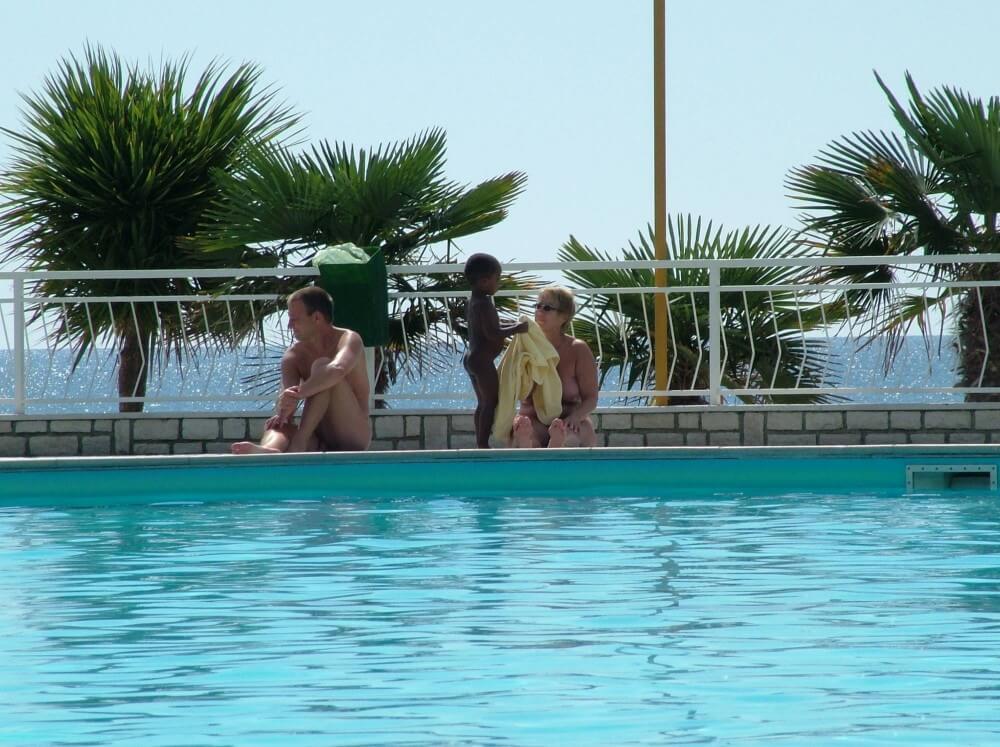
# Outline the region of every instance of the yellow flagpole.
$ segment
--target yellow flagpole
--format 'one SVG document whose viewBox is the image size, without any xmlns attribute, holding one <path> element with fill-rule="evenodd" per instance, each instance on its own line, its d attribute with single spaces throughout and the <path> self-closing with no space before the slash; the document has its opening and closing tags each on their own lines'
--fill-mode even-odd
<svg viewBox="0 0 1000 747">
<path fill-rule="evenodd" d="M 666 189 L 666 151 L 665 60 L 665 0 L 653 0 L 654 20 L 654 233 L 655 259 L 667 260 L 666 241 L 667 210 Z M 654 336 L 653 343 L 655 386 L 657 390 L 667 390 L 668 356 L 669 348 L 666 295 L 658 291 L 654 298 Z M 654 285 L 658 288 L 666 288 L 668 284 L 666 269 L 655 269 L 654 274 Z M 658 396 L 653 399 L 656 405 L 668 405 L 669 397 Z"/>
</svg>

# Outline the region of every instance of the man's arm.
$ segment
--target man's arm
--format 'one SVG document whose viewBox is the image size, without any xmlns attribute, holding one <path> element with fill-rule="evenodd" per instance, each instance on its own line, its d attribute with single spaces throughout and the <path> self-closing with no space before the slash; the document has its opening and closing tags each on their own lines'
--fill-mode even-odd
<svg viewBox="0 0 1000 747">
<path fill-rule="evenodd" d="M 342 336 L 333 358 L 319 370 L 314 372 L 296 388 L 298 399 L 306 399 L 339 383 L 352 371 L 364 354 L 361 338 L 356 332 L 347 329 Z"/>
<path fill-rule="evenodd" d="M 274 416 L 268 420 L 265 427 L 269 428 L 282 426 L 288 423 L 294 414 L 298 404 L 298 398 L 288 396 L 289 389 L 297 388 L 301 381 L 296 363 L 296 356 L 291 348 L 283 354 L 280 366 L 281 378 L 281 386 L 276 404 Z"/>
</svg>

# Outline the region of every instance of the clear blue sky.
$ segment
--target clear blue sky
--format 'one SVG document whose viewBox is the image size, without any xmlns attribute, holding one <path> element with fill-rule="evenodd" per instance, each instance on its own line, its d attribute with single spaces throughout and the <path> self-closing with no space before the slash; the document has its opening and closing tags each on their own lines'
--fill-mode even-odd
<svg viewBox="0 0 1000 747">
<path fill-rule="evenodd" d="M 134 0 L 36 1 L 6 6 L 4 43 L 0 48 L 0 127 L 20 127 L 20 92 L 36 91 L 61 58 L 96 42 L 132 60 L 157 62 L 190 53 L 195 73 L 213 59 L 257 62 L 288 104 L 305 114 L 306 138 L 345 141 L 361 147 L 405 138 L 436 125 L 449 133 L 449 176 L 469 184 L 514 169 L 528 173 L 528 187 L 503 225 L 459 244 L 464 251 L 491 251 L 504 260 L 551 260 L 569 235 L 613 253 L 652 220 L 652 3 L 648 0 L 507 0 L 502 4 L 465 0 L 285 0 L 172 0 L 164 4 Z M 810 161 L 828 141 L 855 130 L 894 126 L 872 72 L 874 68 L 901 94 L 904 70 L 912 71 L 923 90 L 948 83 L 985 98 L 1000 92 L 995 51 L 1000 4 L 982 0 L 667 0 L 668 209 L 694 213 L 733 228 L 756 223 L 795 225 L 795 212 L 782 186 L 788 169 Z M 10 159 L 9 141 L 0 137 L 0 164 Z"/>
</svg>

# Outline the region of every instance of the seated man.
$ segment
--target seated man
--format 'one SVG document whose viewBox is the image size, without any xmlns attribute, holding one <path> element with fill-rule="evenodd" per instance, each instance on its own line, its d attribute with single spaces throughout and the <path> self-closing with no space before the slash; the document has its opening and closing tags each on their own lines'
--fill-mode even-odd
<svg viewBox="0 0 1000 747">
<path fill-rule="evenodd" d="M 372 436 L 369 415 L 370 386 L 361 337 L 354 331 L 332 325 L 333 300 L 321 287 L 309 286 L 294 292 L 287 298 L 288 326 L 295 339 L 283 355 L 281 363 L 282 390 L 278 397 L 275 414 L 267 422 L 260 444 L 246 441 L 235 443 L 231 446 L 233 454 L 297 452 L 325 450 L 340 451 L 359 451 L 368 449 Z M 294 423 L 294 416 L 300 400 L 305 402 L 298 427 Z"/>
</svg>

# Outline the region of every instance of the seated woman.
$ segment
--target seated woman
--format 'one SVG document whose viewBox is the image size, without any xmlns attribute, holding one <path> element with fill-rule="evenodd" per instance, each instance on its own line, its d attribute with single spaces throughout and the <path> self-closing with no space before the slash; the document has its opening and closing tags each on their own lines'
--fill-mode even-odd
<svg viewBox="0 0 1000 747">
<path fill-rule="evenodd" d="M 568 334 L 567 329 L 575 313 L 575 301 L 571 290 L 562 287 L 554 286 L 542 290 L 535 305 L 535 320 L 559 355 L 558 373 L 562 383 L 563 409 L 560 416 L 547 426 L 539 421 L 530 396 L 521 402 L 518 415 L 514 418 L 512 444 L 514 448 L 596 446 L 596 432 L 590 416 L 597 404 L 598 386 L 596 361 L 587 343 Z"/>
</svg>

